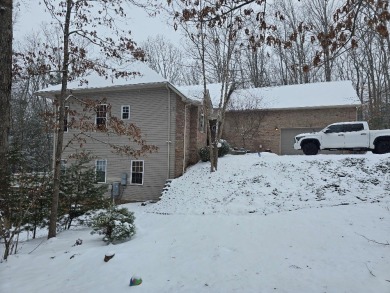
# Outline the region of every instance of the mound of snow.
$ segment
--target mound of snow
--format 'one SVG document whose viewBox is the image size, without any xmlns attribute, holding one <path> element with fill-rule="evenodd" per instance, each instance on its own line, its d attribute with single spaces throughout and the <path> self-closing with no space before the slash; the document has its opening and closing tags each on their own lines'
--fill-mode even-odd
<svg viewBox="0 0 390 293">
<path fill-rule="evenodd" d="M 164 194 L 159 202 L 145 207 L 148 212 L 167 214 L 241 214 L 255 213 L 268 214 L 307 208 L 387 201 L 390 187 L 390 155 L 319 155 L 310 157 L 306 156 L 279 156 L 267 153 L 255 154 L 249 154 L 242 156 L 226 156 L 219 159 L 218 172 L 209 173 L 209 163 L 199 163 L 191 168 L 181 177 L 172 181 L 170 188 Z"/>
</svg>

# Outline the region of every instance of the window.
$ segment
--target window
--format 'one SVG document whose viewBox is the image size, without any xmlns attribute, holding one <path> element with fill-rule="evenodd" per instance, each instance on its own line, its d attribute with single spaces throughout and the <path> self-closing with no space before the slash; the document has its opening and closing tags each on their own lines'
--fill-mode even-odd
<svg viewBox="0 0 390 293">
<path fill-rule="evenodd" d="M 106 173 L 107 161 L 105 160 L 96 160 L 96 167 L 95 171 L 96 175 L 96 183 L 106 183 Z"/>
<path fill-rule="evenodd" d="M 345 127 L 345 131 L 348 132 L 355 132 L 364 130 L 364 127 L 362 123 L 357 123 L 355 124 L 346 124 Z"/>
<path fill-rule="evenodd" d="M 205 130 L 205 119 L 204 114 L 202 111 L 199 116 L 199 130 L 200 132 L 204 132 Z"/>
<path fill-rule="evenodd" d="M 61 159 L 60 166 L 61 174 L 66 174 L 67 164 L 67 160 L 63 159 Z"/>
<path fill-rule="evenodd" d="M 335 133 L 344 132 L 344 125 L 342 124 L 338 124 L 334 125 L 330 125 L 326 131 L 326 133 Z"/>
<path fill-rule="evenodd" d="M 131 184 L 137 184 L 141 185 L 143 184 L 144 170 L 144 161 L 136 160 L 132 161 L 131 162 Z"/>
<path fill-rule="evenodd" d="M 69 106 L 65 106 L 64 121 L 64 132 L 68 132 L 68 122 L 69 110 Z"/>
<path fill-rule="evenodd" d="M 99 105 L 98 105 L 96 109 L 96 122 L 97 128 L 103 130 L 106 128 L 107 116 L 107 105 L 103 104 Z"/>
<path fill-rule="evenodd" d="M 126 120 L 130 119 L 130 106 L 126 105 L 128 106 L 121 106 L 121 118 L 122 120 Z"/>
</svg>

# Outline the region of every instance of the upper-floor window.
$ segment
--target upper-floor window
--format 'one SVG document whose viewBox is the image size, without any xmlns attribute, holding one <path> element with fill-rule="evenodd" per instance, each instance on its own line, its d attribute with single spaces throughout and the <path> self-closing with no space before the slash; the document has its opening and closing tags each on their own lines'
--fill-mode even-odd
<svg viewBox="0 0 390 293">
<path fill-rule="evenodd" d="M 121 106 L 121 118 L 122 120 L 126 120 L 130 119 L 130 106 L 128 105 L 124 105 L 126 106 Z"/>
<path fill-rule="evenodd" d="M 131 181 L 130 179 L 131 184 L 136 184 L 141 185 L 143 184 L 144 174 L 144 161 L 140 160 L 132 160 L 131 163 Z"/>
<path fill-rule="evenodd" d="M 69 106 L 65 106 L 64 121 L 64 132 L 68 132 L 68 122 L 69 110 Z"/>
<path fill-rule="evenodd" d="M 106 128 L 107 118 L 107 105 L 105 104 L 101 104 L 96 107 L 96 124 L 98 129 L 104 129 Z"/>
<path fill-rule="evenodd" d="M 96 160 L 95 168 L 96 178 L 96 182 L 99 183 L 106 183 L 106 177 L 107 161 L 105 160 Z"/>
</svg>

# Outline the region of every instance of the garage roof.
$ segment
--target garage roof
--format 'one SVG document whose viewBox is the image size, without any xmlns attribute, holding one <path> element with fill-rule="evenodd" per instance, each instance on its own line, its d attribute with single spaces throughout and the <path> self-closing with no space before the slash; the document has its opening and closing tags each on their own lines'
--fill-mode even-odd
<svg viewBox="0 0 390 293">
<path fill-rule="evenodd" d="M 257 101 L 258 108 L 269 109 L 313 108 L 351 106 L 356 107 L 362 105 L 353 86 L 351 81 L 334 81 L 332 82 L 324 82 L 304 84 L 270 87 L 242 89 L 236 90 L 231 98 L 233 102 L 251 101 Z M 197 86 L 177 87 L 187 98 L 201 100 L 202 98 L 202 85 L 195 85 Z M 208 88 L 213 105 L 216 108 L 219 104 L 221 88 L 221 84 L 208 84 Z"/>
</svg>

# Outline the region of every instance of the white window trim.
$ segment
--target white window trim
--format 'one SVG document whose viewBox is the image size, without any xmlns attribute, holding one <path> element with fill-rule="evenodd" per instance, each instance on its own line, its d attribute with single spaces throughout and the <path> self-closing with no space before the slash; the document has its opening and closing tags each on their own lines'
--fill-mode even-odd
<svg viewBox="0 0 390 293">
<path fill-rule="evenodd" d="M 130 169 L 130 185 L 139 185 L 139 186 L 144 184 L 145 167 L 145 163 L 144 160 L 131 160 Z M 133 162 L 142 162 L 142 181 L 141 185 L 140 183 L 132 183 L 132 178 L 133 174 L 132 170 Z"/>
<path fill-rule="evenodd" d="M 105 122 L 106 125 L 105 125 L 107 128 L 107 114 L 108 104 L 100 104 L 97 106 L 106 106 L 106 111 L 105 120 L 106 124 Z M 97 117 L 97 113 L 96 111 L 95 119 L 95 123 L 96 127 L 98 125 L 97 123 L 98 115 Z M 100 117 L 98 118 L 102 118 L 104 117 Z"/>
<path fill-rule="evenodd" d="M 130 109 L 131 111 L 130 105 L 122 105 L 121 108 L 121 120 L 130 120 Z M 123 113 L 124 113 L 123 111 L 124 107 L 128 107 L 129 111 L 129 113 L 128 111 L 129 117 L 127 118 L 123 118 Z"/>
<path fill-rule="evenodd" d="M 107 159 L 97 159 L 99 160 L 95 160 L 95 174 L 96 176 L 98 161 L 104 161 L 105 163 L 105 176 L 104 181 L 105 182 L 101 181 L 95 183 L 106 183 L 107 181 Z"/>
</svg>

